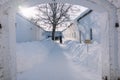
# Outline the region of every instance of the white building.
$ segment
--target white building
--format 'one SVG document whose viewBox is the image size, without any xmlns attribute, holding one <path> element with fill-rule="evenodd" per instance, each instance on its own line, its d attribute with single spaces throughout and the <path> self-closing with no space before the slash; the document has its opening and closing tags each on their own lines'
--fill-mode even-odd
<svg viewBox="0 0 120 80">
<path fill-rule="evenodd" d="M 63 36 L 65 42 L 67 40 L 72 40 L 80 42 L 79 41 L 79 33 L 78 28 L 76 24 L 77 23 L 72 22 L 74 23 L 71 23 L 68 27 L 67 29 L 66 27 L 66 29 L 62 31 L 64 38 Z"/>
<path fill-rule="evenodd" d="M 31 21 L 25 18 L 19 14 L 17 14 L 16 17 L 16 41 L 19 42 L 25 42 L 32 41 L 41 40 L 45 38 L 43 34 L 44 34 L 45 31 L 41 28 L 37 27 L 38 26 L 33 23 L 34 22 L 29 22 Z"/>
</svg>

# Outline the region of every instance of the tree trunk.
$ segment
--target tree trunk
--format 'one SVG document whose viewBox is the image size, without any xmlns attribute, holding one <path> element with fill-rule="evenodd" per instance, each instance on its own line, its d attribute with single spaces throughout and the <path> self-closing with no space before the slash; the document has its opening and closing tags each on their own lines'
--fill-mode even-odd
<svg viewBox="0 0 120 80">
<path fill-rule="evenodd" d="M 52 40 L 55 40 L 55 34 L 56 26 L 53 26 L 52 33 Z"/>
</svg>

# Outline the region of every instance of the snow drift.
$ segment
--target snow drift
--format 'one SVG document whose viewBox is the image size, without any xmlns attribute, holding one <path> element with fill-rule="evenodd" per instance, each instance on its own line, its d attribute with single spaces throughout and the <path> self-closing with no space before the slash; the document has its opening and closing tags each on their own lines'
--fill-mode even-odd
<svg viewBox="0 0 120 80">
<path fill-rule="evenodd" d="M 57 43 L 55 43 L 51 40 L 49 39 L 38 42 L 33 42 L 21 43 L 17 44 L 17 56 L 18 74 L 18 80 L 62 80 L 60 79 L 67 80 L 81 80 L 79 79 L 86 80 L 99 80 L 101 79 L 100 66 L 100 52 L 98 51 L 99 49 L 99 44 L 95 42 L 93 44 L 89 45 L 89 50 L 90 51 L 86 52 L 86 44 L 79 44 L 78 42 L 72 41 L 66 41 L 65 44 L 61 45 Z"/>
</svg>

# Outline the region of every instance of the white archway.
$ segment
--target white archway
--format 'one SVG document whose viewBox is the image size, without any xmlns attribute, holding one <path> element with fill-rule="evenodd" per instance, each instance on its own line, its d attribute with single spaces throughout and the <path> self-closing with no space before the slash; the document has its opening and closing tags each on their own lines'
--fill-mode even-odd
<svg viewBox="0 0 120 80">
<path fill-rule="evenodd" d="M 115 45 L 117 41 L 117 32 L 115 26 L 115 24 L 117 20 L 116 12 L 116 8 L 111 4 L 108 1 L 104 0 L 57 0 L 57 2 L 68 3 L 80 5 L 91 8 L 92 9 L 98 11 L 103 11 L 107 12 L 109 20 L 109 24 L 108 31 L 103 31 L 106 32 L 102 34 L 105 35 L 102 37 L 106 38 L 106 41 L 103 40 L 103 48 L 105 48 L 104 52 L 102 55 L 103 59 L 102 64 L 102 75 L 104 79 L 107 75 L 108 80 L 117 80 L 118 76 L 117 74 L 118 72 L 118 63 L 117 54 L 118 54 L 117 50 L 117 46 Z M 5 70 L 4 75 L 6 76 L 5 79 L 6 80 L 15 80 L 15 72 L 12 72 L 13 69 L 15 69 L 14 64 L 9 64 L 11 63 L 15 63 L 15 57 L 10 55 L 15 54 L 15 21 L 15 17 L 17 9 L 17 8 L 20 4 L 24 6 L 31 6 L 42 3 L 48 3 L 53 1 L 51 0 L 20 0 L 22 1 L 16 0 L 10 0 L 2 5 L 1 4 L 0 13 L 0 24 L 2 25 L 2 29 L 0 29 L 1 35 L 0 33 L 0 38 L 2 35 L 2 43 L 0 43 L 1 47 L 0 49 L 4 55 L 2 56 L 5 56 L 4 60 L 4 64 Z M 105 46 L 106 47 L 108 48 L 106 50 Z M 8 59 L 11 58 L 11 60 Z M 104 56 L 107 55 L 106 57 Z"/>
</svg>

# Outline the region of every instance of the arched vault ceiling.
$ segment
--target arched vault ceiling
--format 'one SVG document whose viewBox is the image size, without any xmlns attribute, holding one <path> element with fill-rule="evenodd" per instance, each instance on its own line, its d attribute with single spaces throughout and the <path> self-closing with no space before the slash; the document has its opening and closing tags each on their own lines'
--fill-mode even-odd
<svg viewBox="0 0 120 80">
<path fill-rule="evenodd" d="M 64 2 L 74 4 L 76 4 L 90 8 L 94 10 L 96 10 L 100 11 L 104 10 L 105 7 L 105 5 L 103 5 L 104 7 L 101 7 L 101 3 L 99 4 L 96 3 L 100 2 L 104 2 L 103 3 L 107 1 L 111 2 L 113 4 L 118 8 L 120 8 L 120 4 L 119 6 L 120 0 L 55 0 L 59 2 Z M 38 4 L 52 2 L 52 0 L 0 0 L 0 5 L 2 5 L 7 2 L 9 1 L 9 2 L 13 1 L 11 2 L 17 2 L 17 1 L 21 3 L 19 4 L 22 4 L 24 6 L 33 6 Z"/>
<path fill-rule="evenodd" d="M 99 11 L 103 11 L 104 9 L 104 7 L 103 9 L 101 5 L 100 7 L 102 1 L 103 1 L 105 0 L 100 1 L 102 0 L 55 0 L 58 2 L 63 3 L 67 3 L 79 5 L 91 8 L 91 9 Z M 43 3 L 48 3 L 53 1 L 51 0 L 24 0 L 24 2 L 20 5 L 25 6 L 29 6 L 27 7 L 32 6 L 33 6 Z M 100 2 L 99 6 L 98 3 L 98 2 Z"/>
</svg>

